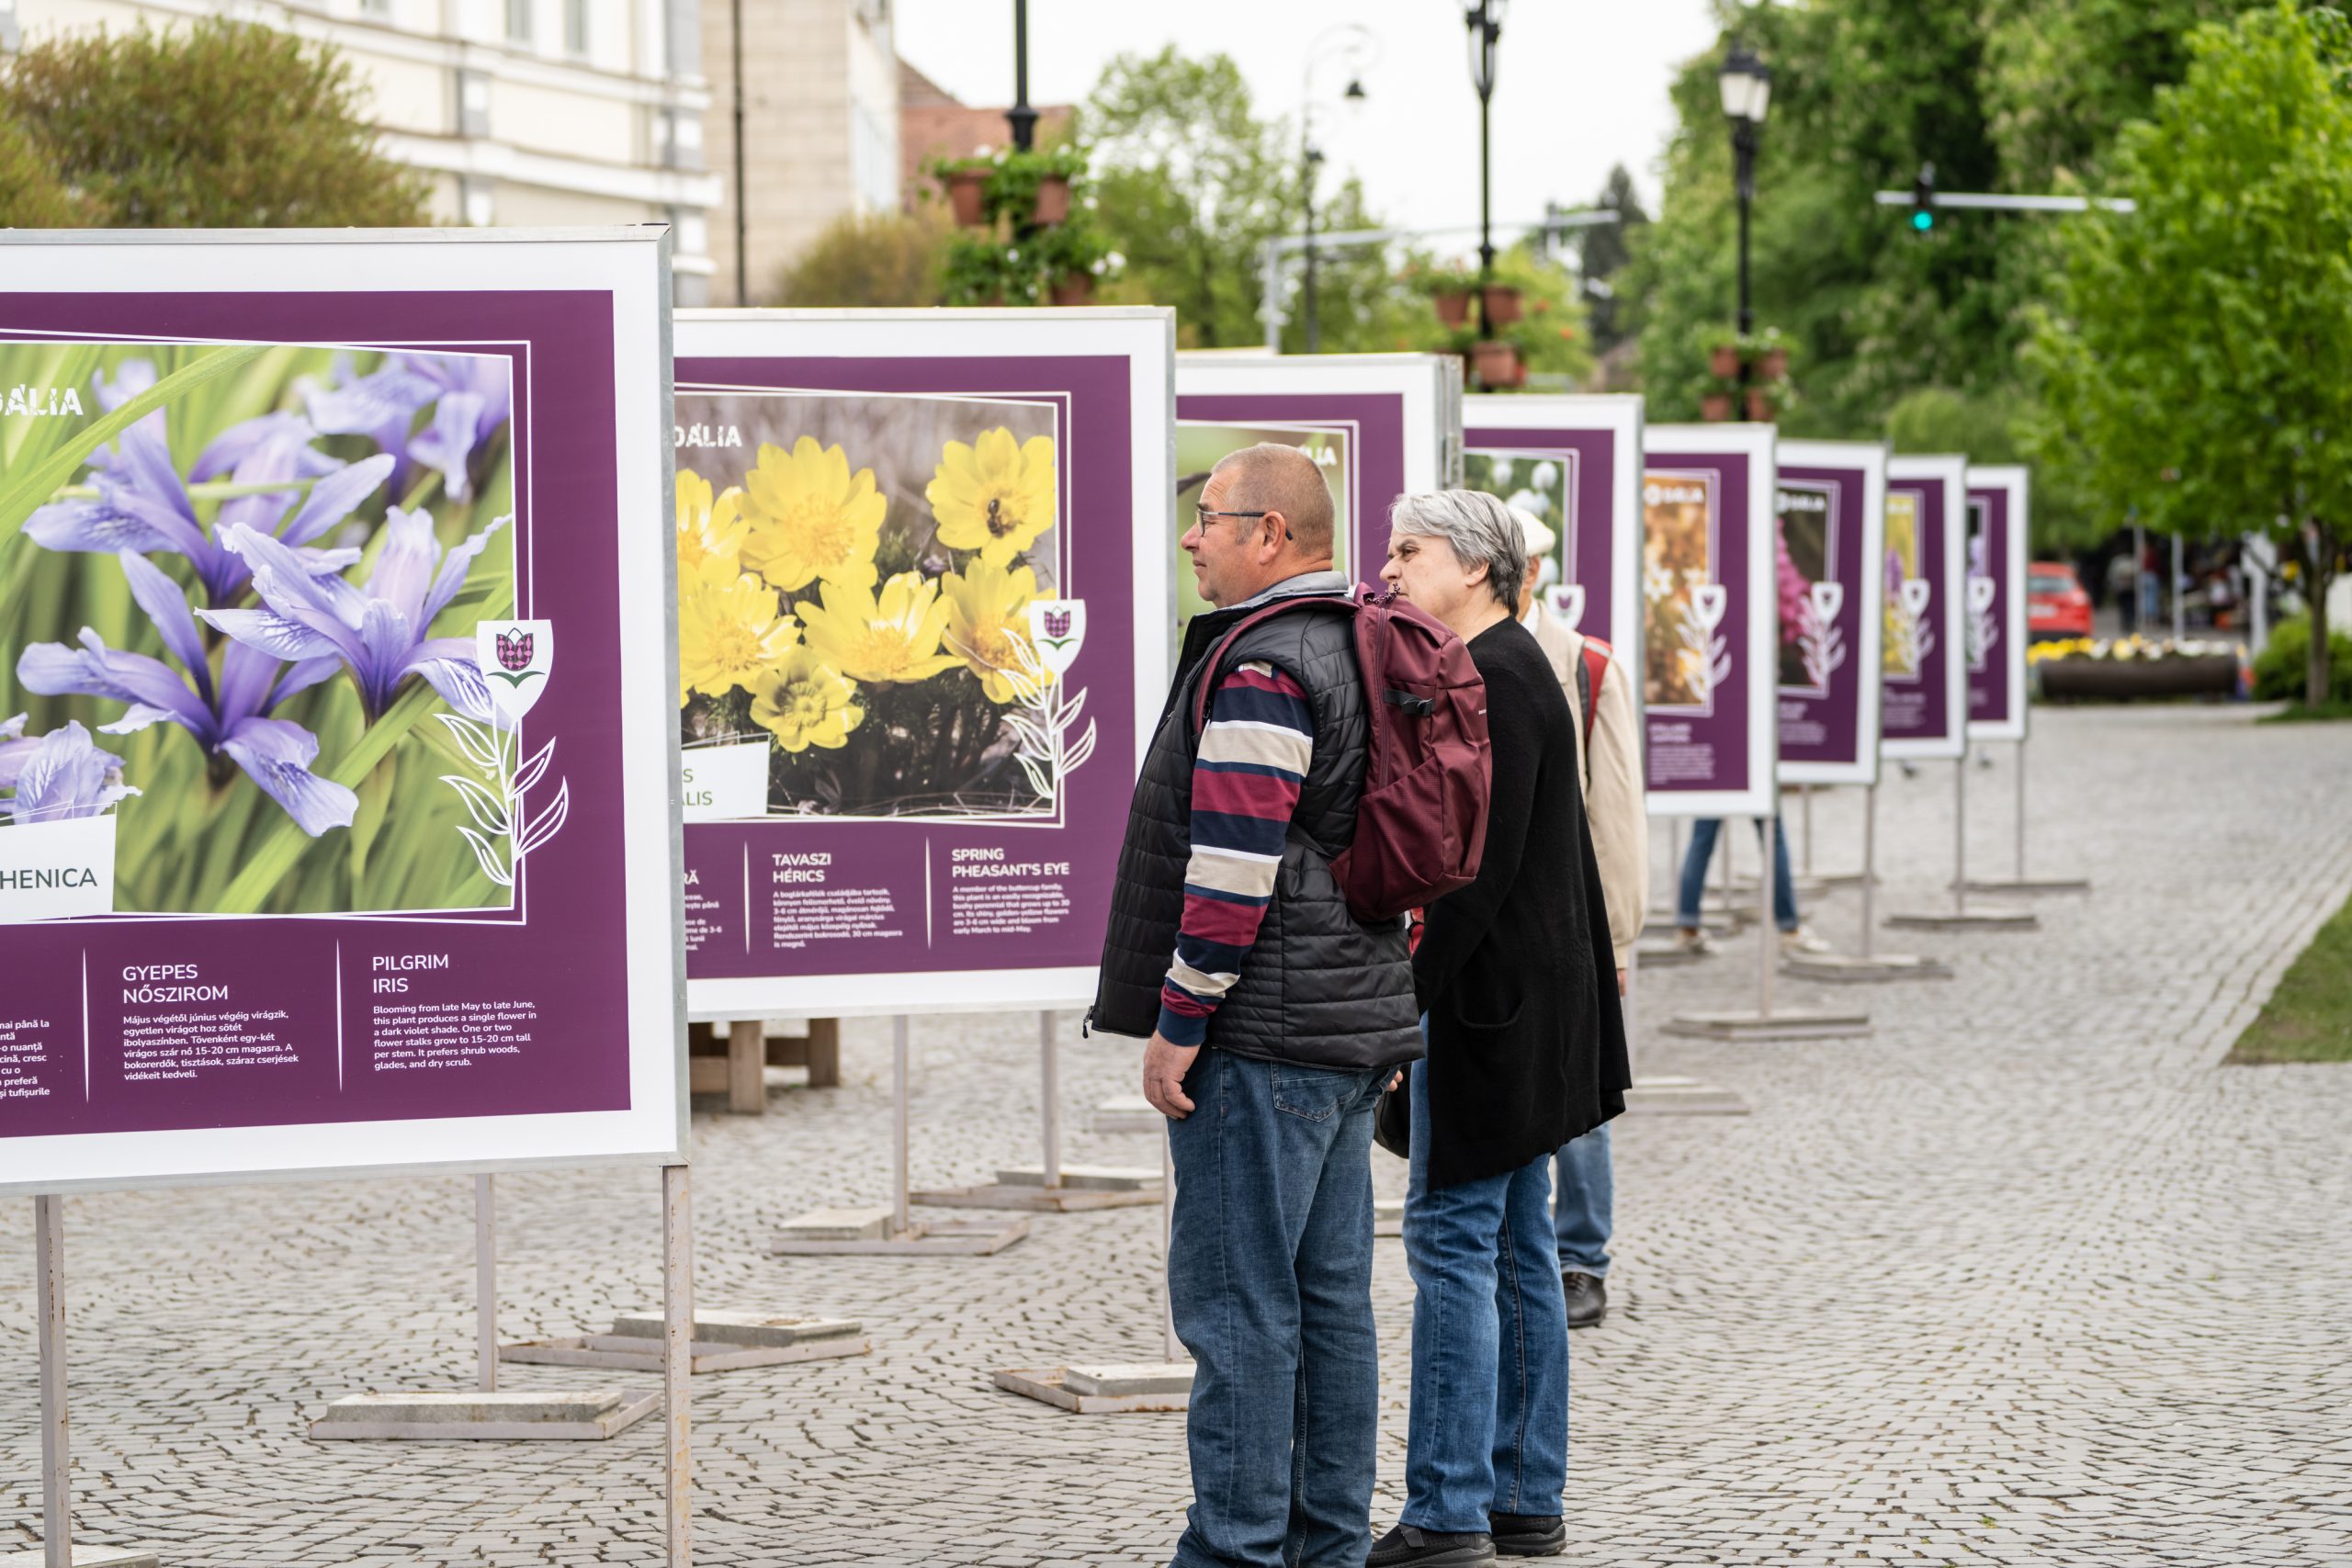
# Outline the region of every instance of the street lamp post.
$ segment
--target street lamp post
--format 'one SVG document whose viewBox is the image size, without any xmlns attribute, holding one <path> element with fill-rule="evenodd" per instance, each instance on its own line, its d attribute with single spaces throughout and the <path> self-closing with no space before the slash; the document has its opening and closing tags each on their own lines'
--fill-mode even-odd
<svg viewBox="0 0 2352 1568">
<path fill-rule="evenodd" d="M 1480 102 L 1480 286 L 1478 299 L 1478 337 L 1487 340 L 1494 335 L 1487 304 L 1487 291 L 1492 281 L 1495 249 L 1492 242 L 1490 159 L 1490 100 L 1494 90 L 1497 48 L 1509 0 L 1475 0 L 1464 7 L 1464 21 L 1469 33 L 1473 83 Z"/>
<path fill-rule="evenodd" d="M 1015 101 L 1007 113 L 1014 150 L 1025 152 L 1033 148 L 1035 123 L 1039 116 L 1027 100 L 1026 0 L 1013 0 L 1015 45 Z"/>
<path fill-rule="evenodd" d="M 1366 98 L 1360 75 L 1375 45 L 1373 33 L 1359 24 L 1342 23 L 1325 30 L 1310 47 L 1303 76 L 1302 107 L 1302 160 L 1301 170 L 1304 220 L 1303 308 L 1305 318 L 1305 349 L 1309 354 L 1319 352 L 1319 313 L 1317 306 L 1317 261 L 1314 209 L 1317 166 L 1324 161 L 1324 153 L 1313 143 L 1314 73 L 1320 63 L 1343 57 L 1351 67 L 1351 77 L 1341 97 L 1353 104 Z"/>
<path fill-rule="evenodd" d="M 1749 265 L 1750 209 L 1754 193 L 1754 162 L 1760 130 L 1769 107 L 1772 73 L 1754 54 L 1742 46 L 1734 49 L 1718 73 L 1721 101 L 1731 129 L 1735 157 L 1738 232 L 1737 276 L 1737 333 L 1745 339 L 1752 331 Z M 1741 379 L 1744 386 L 1748 378 L 1748 362 L 1744 349 L 1741 357 Z"/>
</svg>

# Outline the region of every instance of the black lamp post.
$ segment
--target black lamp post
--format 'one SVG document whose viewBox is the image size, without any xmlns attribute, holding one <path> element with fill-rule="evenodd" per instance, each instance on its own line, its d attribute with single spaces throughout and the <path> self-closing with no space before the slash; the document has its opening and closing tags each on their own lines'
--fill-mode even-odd
<svg viewBox="0 0 2352 1568">
<path fill-rule="evenodd" d="M 1749 276 L 1749 214 L 1754 193 L 1754 162 L 1760 129 L 1766 118 L 1770 96 L 1771 73 L 1763 62 L 1743 46 L 1733 49 L 1718 73 L 1721 101 L 1731 128 L 1735 156 L 1738 224 L 1737 289 L 1737 332 L 1744 339 L 1752 330 Z M 1747 376 L 1747 362 L 1743 349 L 1741 378 L 1744 385 Z"/>
<path fill-rule="evenodd" d="M 1469 33 L 1473 83 L 1480 102 L 1481 221 L 1478 335 L 1482 339 L 1493 336 L 1486 301 L 1487 288 L 1491 285 L 1495 248 L 1492 244 L 1489 109 L 1495 79 L 1497 48 L 1509 0 L 1475 0 L 1464 7 L 1464 19 Z"/>
<path fill-rule="evenodd" d="M 1032 150 L 1038 112 L 1029 105 L 1027 97 L 1026 19 L 1026 0 L 1013 0 L 1015 40 L 1015 102 L 1007 112 L 1014 150 L 1024 152 Z"/>
<path fill-rule="evenodd" d="M 1311 45 L 1304 75 L 1302 105 L 1302 186 L 1304 262 L 1302 302 L 1305 319 L 1305 350 L 1309 354 L 1319 352 L 1319 321 L 1315 215 L 1317 171 L 1325 157 L 1313 140 L 1313 86 L 1315 69 L 1327 59 L 1344 54 L 1358 73 L 1373 48 L 1373 35 L 1359 24 L 1344 23 L 1329 29 Z M 1341 96 L 1351 105 L 1367 98 L 1359 74 L 1352 73 Z"/>
</svg>

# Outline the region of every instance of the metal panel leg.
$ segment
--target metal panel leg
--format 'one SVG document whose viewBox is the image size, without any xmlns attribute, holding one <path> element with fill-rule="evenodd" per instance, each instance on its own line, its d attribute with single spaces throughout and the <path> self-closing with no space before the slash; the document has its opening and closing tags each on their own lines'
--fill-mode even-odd
<svg viewBox="0 0 2352 1568">
<path fill-rule="evenodd" d="M 760 1019 L 732 1021 L 729 1027 L 728 1068 L 729 1110 L 737 1114 L 763 1114 L 766 1108 L 764 1022 Z"/>
<path fill-rule="evenodd" d="M 67 1404 L 62 1197 L 54 1195 L 35 1196 L 39 1376 L 40 1413 L 44 1551 L 47 1568 L 71 1568 L 72 1551 L 70 1432 Z"/>
<path fill-rule="evenodd" d="M 665 1463 L 668 1568 L 689 1568 L 691 1562 L 691 1471 L 689 1407 L 692 1360 L 693 1263 L 688 1167 L 669 1165 L 662 1169 L 663 1227 L 664 1326 L 662 1368 L 667 1444 Z"/>
<path fill-rule="evenodd" d="M 809 1088 L 839 1087 L 841 1079 L 840 1021 L 835 1019 L 811 1019 L 808 1023 L 808 1065 Z"/>
<path fill-rule="evenodd" d="M 497 1387 L 498 1349 L 494 1177 L 484 1173 L 475 1178 L 477 1270 L 478 1386 L 483 1392 L 494 1392 Z"/>
</svg>

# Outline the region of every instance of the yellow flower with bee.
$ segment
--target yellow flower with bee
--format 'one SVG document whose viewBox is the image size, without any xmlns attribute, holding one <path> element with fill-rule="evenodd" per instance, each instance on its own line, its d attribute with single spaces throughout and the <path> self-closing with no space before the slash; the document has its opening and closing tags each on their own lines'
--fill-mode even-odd
<svg viewBox="0 0 2352 1568">
<path fill-rule="evenodd" d="M 984 562 L 1004 568 L 1055 524 L 1057 487 L 1055 443 L 1044 434 L 1018 443 L 1009 429 L 1000 427 L 982 434 L 975 444 L 949 441 L 925 492 L 938 524 L 937 538 L 953 549 L 978 551 Z"/>
</svg>

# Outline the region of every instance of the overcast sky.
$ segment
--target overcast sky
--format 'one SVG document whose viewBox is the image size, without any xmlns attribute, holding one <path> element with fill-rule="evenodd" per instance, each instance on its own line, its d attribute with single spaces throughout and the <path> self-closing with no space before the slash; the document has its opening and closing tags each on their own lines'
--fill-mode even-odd
<svg viewBox="0 0 2352 1568">
<path fill-rule="evenodd" d="M 1368 101 L 1351 117 L 1334 107 L 1348 73 L 1338 60 L 1316 72 L 1318 135 L 1331 168 L 1361 174 L 1372 209 L 1392 225 L 1419 227 L 1477 223 L 1477 115 L 1461 6 L 1448 0 L 1030 0 L 1030 101 L 1044 104 L 1082 100 L 1112 56 L 1174 45 L 1189 55 L 1223 51 L 1234 56 L 1250 85 L 1258 112 L 1296 118 L 1303 94 L 1302 71 L 1318 35 L 1343 20 L 1360 23 L 1376 36 L 1379 56 L 1363 74 Z M 1546 199 L 1580 207 L 1600 190 L 1611 164 L 1624 162 L 1654 212 L 1659 158 L 1672 124 L 1666 91 L 1676 64 L 1707 48 L 1714 31 L 1706 0 L 1516 0 L 1503 28 L 1493 109 L 1495 220 L 1508 230 L 1540 218 Z M 1012 98 L 1012 0 L 897 0 L 894 41 L 900 55 L 966 103 L 1001 105 Z M 1431 242 L 1441 252 L 1475 249 L 1475 235 Z"/>
</svg>

